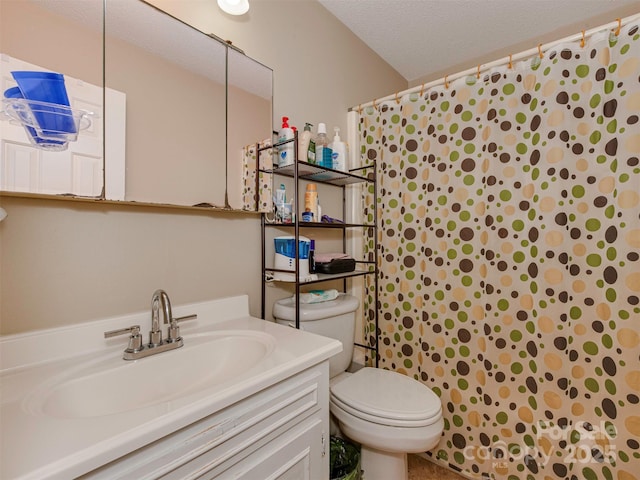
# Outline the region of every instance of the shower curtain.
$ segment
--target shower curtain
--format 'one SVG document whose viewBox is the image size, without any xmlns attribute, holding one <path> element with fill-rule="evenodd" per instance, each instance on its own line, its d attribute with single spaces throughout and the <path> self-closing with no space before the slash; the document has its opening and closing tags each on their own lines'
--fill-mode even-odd
<svg viewBox="0 0 640 480">
<path fill-rule="evenodd" d="M 604 31 L 581 42 L 561 44 L 532 58 L 363 109 L 358 117 L 362 164 L 376 163 L 378 197 L 379 325 L 367 324 L 371 344 L 378 342 L 380 367 L 410 375 L 434 390 L 441 398 L 446 428 L 438 446 L 429 454 L 470 478 L 537 479 L 640 480 L 640 32 L 636 21 L 617 32 Z"/>
</svg>

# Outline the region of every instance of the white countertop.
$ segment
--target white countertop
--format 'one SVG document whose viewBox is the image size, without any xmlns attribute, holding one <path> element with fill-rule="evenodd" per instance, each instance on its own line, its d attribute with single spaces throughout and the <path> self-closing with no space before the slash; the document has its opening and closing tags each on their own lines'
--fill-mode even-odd
<svg viewBox="0 0 640 480">
<path fill-rule="evenodd" d="M 0 338 L 0 476 L 3 480 L 16 479 L 68 479 L 81 475 L 222 409 L 236 402 L 325 360 L 342 350 L 341 342 L 248 316 L 248 297 L 241 296 L 176 307 L 173 312 L 175 317 L 196 313 L 199 319 L 180 324 L 185 347 L 156 355 L 180 357 L 181 350 L 189 345 L 189 339 L 205 332 L 228 330 L 267 333 L 276 339 L 274 349 L 256 366 L 232 379 L 183 397 L 121 413 L 81 418 L 55 418 L 29 406 L 28 398 L 45 382 L 96 360 L 120 365 L 127 340 L 126 336 L 104 340 L 103 331 L 140 324 L 145 340 L 150 324 L 150 312 L 145 312 L 73 326 Z M 135 362 L 143 362 L 154 357 L 147 357 Z M 127 391 L 113 393 L 127 396 Z"/>
</svg>

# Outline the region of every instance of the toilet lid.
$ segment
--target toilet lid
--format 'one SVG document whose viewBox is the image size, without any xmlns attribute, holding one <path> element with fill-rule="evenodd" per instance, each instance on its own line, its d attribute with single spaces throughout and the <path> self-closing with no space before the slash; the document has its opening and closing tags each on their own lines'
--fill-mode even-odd
<svg viewBox="0 0 640 480">
<path fill-rule="evenodd" d="M 399 373 L 382 369 L 366 367 L 358 371 L 331 387 L 331 400 L 339 407 L 357 417 L 380 424 L 394 426 L 424 426 L 432 424 L 442 416 L 441 402 L 438 396 L 430 389 L 419 381 Z"/>
</svg>

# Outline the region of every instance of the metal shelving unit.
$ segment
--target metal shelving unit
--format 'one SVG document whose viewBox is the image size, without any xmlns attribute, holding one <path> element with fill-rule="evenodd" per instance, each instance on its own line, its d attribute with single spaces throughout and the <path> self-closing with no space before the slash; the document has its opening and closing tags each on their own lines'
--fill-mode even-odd
<svg viewBox="0 0 640 480">
<path fill-rule="evenodd" d="M 375 291 L 373 312 L 376 334 L 375 346 L 355 344 L 359 347 L 367 349 L 374 353 L 376 368 L 378 364 L 378 347 L 377 343 L 378 317 L 377 299 L 378 293 L 377 244 L 377 227 L 376 222 L 377 216 L 374 211 L 374 223 L 365 223 L 361 224 L 345 223 L 300 222 L 299 208 L 296 208 L 296 214 L 292 223 L 269 223 L 264 212 L 261 217 L 262 271 L 262 318 L 265 318 L 266 308 L 266 291 L 267 275 L 278 272 L 294 273 L 295 281 L 289 283 L 295 283 L 295 296 L 296 328 L 300 328 L 300 286 L 339 280 L 343 281 L 343 291 L 347 291 L 347 279 L 361 276 L 374 275 Z M 372 261 L 356 260 L 356 271 L 337 274 L 316 273 L 318 278 L 310 281 L 300 282 L 299 277 L 300 268 L 298 254 L 300 231 L 306 229 L 325 229 L 342 230 L 343 249 L 346 248 L 347 230 L 359 228 L 371 231 L 374 239 L 375 253 Z M 257 163 L 256 179 L 263 173 L 287 177 L 294 179 L 294 197 L 296 204 L 299 197 L 301 180 L 330 185 L 341 188 L 342 192 L 343 218 L 346 218 L 346 205 L 345 186 L 361 183 L 374 184 L 374 209 L 377 208 L 377 191 L 375 175 L 371 178 L 360 175 L 367 170 L 375 170 L 375 166 L 369 166 L 345 172 L 297 160 L 298 142 L 297 132 L 293 139 L 263 147 L 256 145 Z M 267 228 L 292 229 L 295 240 L 295 272 L 280 270 L 266 266 L 266 232 Z M 274 164 L 268 169 L 260 169 L 260 153 L 270 149 L 273 159 L 278 147 L 293 141 L 297 161 L 290 165 L 279 167 Z M 260 195 L 256 188 L 256 196 Z"/>
</svg>

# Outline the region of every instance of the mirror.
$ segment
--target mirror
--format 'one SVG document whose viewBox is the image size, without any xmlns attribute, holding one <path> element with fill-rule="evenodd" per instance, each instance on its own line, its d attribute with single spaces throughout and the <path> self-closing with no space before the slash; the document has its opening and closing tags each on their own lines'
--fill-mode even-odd
<svg viewBox="0 0 640 480">
<path fill-rule="evenodd" d="M 126 167 L 125 200 L 150 203 L 166 203 L 176 205 L 209 204 L 215 206 L 224 206 L 225 188 L 225 79 L 226 45 L 210 37 L 144 2 L 108 1 L 105 13 L 105 85 L 126 97 L 126 118 L 125 161 Z"/>
<path fill-rule="evenodd" d="M 101 197 L 103 188 L 103 103 L 102 0 L 84 0 L 68 2 L 24 1 L 2 2 L 0 20 L 0 97 L 10 96 L 0 109 L 12 114 L 11 121 L 2 113 L 0 121 L 0 190 L 30 194 L 69 194 L 88 197 Z M 65 113 L 58 114 L 63 108 L 49 108 L 50 102 L 38 102 L 52 96 L 26 98 L 12 73 L 16 71 L 43 72 L 63 72 L 68 104 L 64 108 L 93 113 L 88 125 L 83 125 L 74 141 L 64 142 L 58 130 L 38 130 L 34 128 L 39 118 L 44 124 L 54 124 L 60 119 L 69 120 Z M 48 8 L 55 4 L 75 4 L 65 16 Z M 35 118 L 25 120 L 23 112 L 32 112 Z M 12 90 L 20 93 L 7 95 Z"/>
<path fill-rule="evenodd" d="M 186 206 L 207 206 L 248 209 L 240 199 L 243 182 L 243 146 L 270 137 L 272 129 L 272 71 L 211 35 L 207 35 L 141 0 L 106 0 L 103 7 L 103 0 L 69 0 L 62 2 L 47 0 L 29 0 L 20 2 L 3 2 L 0 53 L 37 65 L 41 69 L 64 73 L 67 88 L 71 79 L 97 86 L 101 92 L 99 105 L 90 105 L 96 115 L 90 131 L 98 133 L 96 153 L 91 156 L 96 185 L 90 193 L 65 186 L 57 190 L 31 190 L 32 193 L 69 194 L 132 202 Z M 42 49 L 33 40 L 34 31 L 38 32 L 48 49 Z M 2 184 L 0 190 L 28 192 Z M 80 133 L 78 139 L 89 139 L 89 131 Z M 36 28 L 29 27 L 35 18 L 39 19 Z M 2 121 L 4 143 L 4 128 L 9 122 Z M 55 157 L 60 153 L 47 152 Z M 10 177 L 3 171 L 2 178 Z M 89 106 L 86 102 L 77 105 Z"/>
<path fill-rule="evenodd" d="M 231 47 L 228 51 L 227 66 L 227 144 L 228 174 L 228 202 L 231 208 L 256 211 L 255 200 L 251 201 L 244 197 L 244 186 L 252 183 L 257 172 L 248 171 L 254 164 L 247 165 L 244 161 L 243 154 L 243 148 L 257 142 L 266 141 L 271 139 L 273 113 L 272 108 L 273 93 L 272 88 L 273 71 Z M 250 189 L 255 193 L 255 187 L 251 185 Z"/>
</svg>

